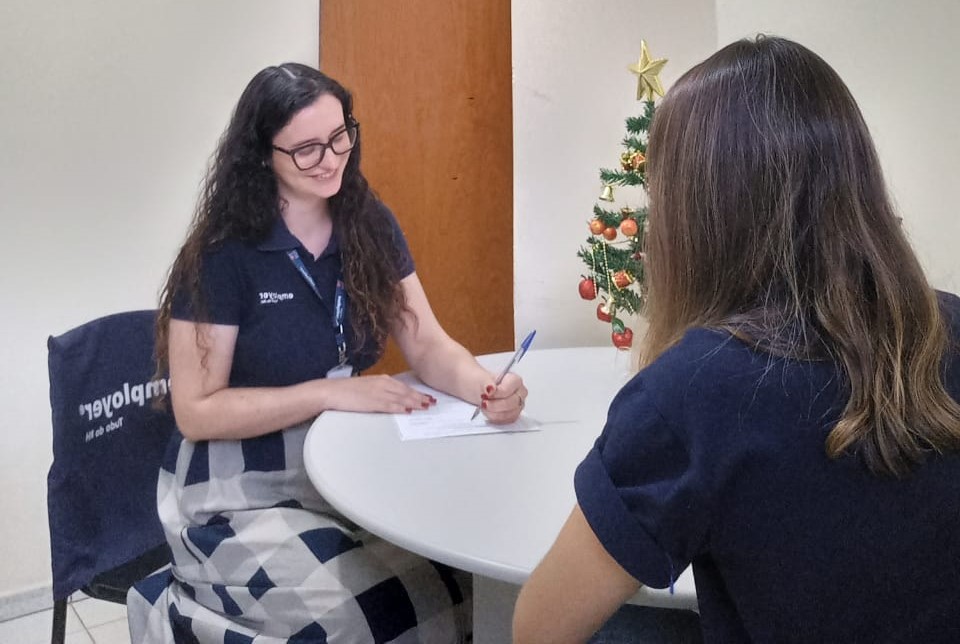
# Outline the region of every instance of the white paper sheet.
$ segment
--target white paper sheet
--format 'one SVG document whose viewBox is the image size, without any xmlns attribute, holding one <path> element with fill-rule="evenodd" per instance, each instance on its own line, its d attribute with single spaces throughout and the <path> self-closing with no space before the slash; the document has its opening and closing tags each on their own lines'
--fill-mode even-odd
<svg viewBox="0 0 960 644">
<path fill-rule="evenodd" d="M 478 434 L 526 431 L 532 431 L 541 428 L 541 423 L 532 418 L 523 415 L 513 423 L 505 425 L 489 424 L 481 413 L 474 421 L 469 421 L 475 406 L 449 395 L 430 388 L 412 376 L 404 374 L 397 377 L 414 388 L 432 396 L 437 400 L 436 404 L 425 410 L 416 410 L 409 414 L 393 414 L 403 441 Z"/>
</svg>

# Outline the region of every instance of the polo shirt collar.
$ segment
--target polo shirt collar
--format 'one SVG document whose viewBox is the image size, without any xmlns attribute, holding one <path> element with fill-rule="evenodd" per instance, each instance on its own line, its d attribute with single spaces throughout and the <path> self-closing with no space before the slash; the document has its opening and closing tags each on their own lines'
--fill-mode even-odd
<svg viewBox="0 0 960 644">
<path fill-rule="evenodd" d="M 283 251 L 294 250 L 302 246 L 300 242 L 288 229 L 282 217 L 277 216 L 274 221 L 271 229 L 266 239 L 257 246 L 258 250 L 265 251 Z M 339 252 L 339 241 L 335 227 L 327 246 L 320 256 L 322 257 Z"/>
</svg>

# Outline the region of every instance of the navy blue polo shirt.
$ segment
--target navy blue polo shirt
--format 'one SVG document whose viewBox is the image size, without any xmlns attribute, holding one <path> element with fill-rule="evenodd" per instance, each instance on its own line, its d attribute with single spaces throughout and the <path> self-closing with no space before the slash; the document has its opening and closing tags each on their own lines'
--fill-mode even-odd
<svg viewBox="0 0 960 644">
<path fill-rule="evenodd" d="M 835 363 L 791 360 L 760 353 L 726 333 L 696 328 L 628 383 L 612 401 L 605 429 L 575 474 L 576 494 L 587 520 L 606 550 L 637 580 L 650 587 L 666 588 L 689 563 L 693 565 L 705 642 L 960 642 L 960 454 L 934 455 L 903 480 L 873 476 L 855 454 L 832 460 L 825 455 L 825 441 L 849 397 Z M 960 358 L 955 349 L 945 362 L 945 384 L 953 399 L 960 399 Z M 960 341 L 960 299 L 941 295 L 954 339 Z"/>
<path fill-rule="evenodd" d="M 268 237 L 260 244 L 228 239 L 205 252 L 202 259 L 201 288 L 205 296 L 209 323 L 239 326 L 229 386 L 285 386 L 323 377 L 339 362 L 333 322 L 333 305 L 337 279 L 341 274 L 341 253 L 336 229 L 325 250 L 315 259 L 289 231 L 282 219 L 278 217 Z M 394 240 L 396 266 L 401 279 L 414 272 L 414 264 L 404 237 L 392 213 L 383 204 L 377 204 L 375 216 L 382 220 L 378 228 Z M 375 363 L 381 354 L 369 332 L 364 347 L 356 347 L 348 306 L 344 326 L 350 364 L 360 371 Z M 195 316 L 185 291 L 181 290 L 173 300 L 172 318 L 194 321 Z M 286 253 L 296 251 L 314 280 L 323 299 L 319 299 Z"/>
</svg>

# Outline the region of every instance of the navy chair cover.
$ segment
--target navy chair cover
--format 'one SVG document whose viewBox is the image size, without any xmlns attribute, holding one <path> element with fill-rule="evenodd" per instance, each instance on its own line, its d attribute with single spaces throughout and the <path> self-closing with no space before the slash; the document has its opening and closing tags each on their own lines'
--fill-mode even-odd
<svg viewBox="0 0 960 644">
<path fill-rule="evenodd" d="M 61 600 L 92 581 L 95 576 L 128 563 L 144 553 L 166 543 L 157 513 L 156 488 L 159 468 L 166 446 L 175 427 L 171 411 L 157 410 L 152 403 L 169 389 L 169 378 L 155 378 L 153 329 L 156 311 L 146 310 L 115 314 L 95 320 L 48 340 L 48 359 L 52 415 L 54 460 L 48 475 L 48 509 L 51 543 L 54 600 Z"/>
</svg>

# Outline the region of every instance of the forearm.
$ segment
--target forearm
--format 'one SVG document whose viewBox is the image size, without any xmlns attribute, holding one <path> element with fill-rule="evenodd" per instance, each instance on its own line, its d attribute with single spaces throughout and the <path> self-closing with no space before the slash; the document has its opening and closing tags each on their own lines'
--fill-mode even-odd
<svg viewBox="0 0 960 644">
<path fill-rule="evenodd" d="M 194 441 L 250 438 L 286 428 L 311 419 L 329 407 L 329 382 L 324 380 L 313 380 L 286 387 L 226 387 L 204 397 L 190 401 L 178 401 L 176 388 L 173 392 L 174 413 L 181 433 L 187 438 Z"/>
<path fill-rule="evenodd" d="M 553 545 L 522 588 L 514 612 L 513 625 L 514 643 L 519 644 L 533 643 L 566 644 L 586 642 L 639 587 L 638 582 L 625 571 L 608 553 L 592 531 L 579 505 L 576 505 Z"/>
<path fill-rule="evenodd" d="M 429 344 L 416 356 L 411 356 L 410 366 L 421 381 L 433 388 L 474 404 L 480 404 L 480 396 L 486 386 L 493 383 L 495 377 L 478 363 L 468 350 L 448 336 Z"/>
<path fill-rule="evenodd" d="M 544 598 L 538 597 L 535 593 L 525 586 L 521 591 L 515 607 L 512 632 L 514 644 L 585 644 L 600 625 L 569 624 L 564 618 L 567 611 L 577 611 L 577 606 L 563 606 Z M 587 597 L 580 601 L 590 601 Z"/>
</svg>

